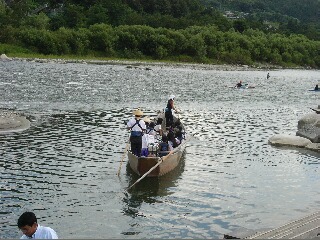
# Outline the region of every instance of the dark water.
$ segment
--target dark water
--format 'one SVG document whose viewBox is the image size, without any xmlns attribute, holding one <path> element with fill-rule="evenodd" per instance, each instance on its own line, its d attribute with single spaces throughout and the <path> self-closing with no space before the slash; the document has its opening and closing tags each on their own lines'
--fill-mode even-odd
<svg viewBox="0 0 320 240">
<path fill-rule="evenodd" d="M 268 139 L 275 134 L 282 133 L 295 135 L 298 120 L 319 104 L 320 93 L 307 91 L 320 81 L 320 71 L 306 70 L 270 70 L 271 79 L 266 80 L 267 71 L 229 71 L 151 66 L 151 71 L 142 66 L 130 68 L 121 65 L 47 64 L 24 62 L 0 62 L 0 107 L 26 115 L 31 121 L 31 128 L 23 132 L 0 135 L 0 199 L 0 238 L 19 238 L 21 234 L 16 226 L 17 217 L 26 210 L 35 211 L 40 224 L 54 228 L 61 238 L 221 238 L 225 234 L 277 227 L 320 209 L 320 153 L 292 148 L 276 148 L 268 145 Z M 129 118 L 134 108 L 141 107 L 147 115 L 151 116 L 164 107 L 167 99 L 170 94 L 176 95 L 176 105 L 181 110 L 180 117 L 193 137 L 188 144 L 181 163 L 175 171 L 159 179 L 145 179 L 127 193 L 126 189 L 138 178 L 126 167 L 126 159 L 121 163 L 128 136 L 123 121 Z M 257 88 L 241 90 L 231 89 L 239 79 Z M 119 178 L 117 173 L 120 166 L 121 170 Z"/>
</svg>

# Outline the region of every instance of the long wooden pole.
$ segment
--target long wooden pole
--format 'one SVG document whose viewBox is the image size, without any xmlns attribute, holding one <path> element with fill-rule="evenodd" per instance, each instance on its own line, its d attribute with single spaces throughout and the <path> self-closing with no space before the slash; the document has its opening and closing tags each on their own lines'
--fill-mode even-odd
<svg viewBox="0 0 320 240">
<path fill-rule="evenodd" d="M 142 176 L 133 184 L 129 187 L 126 189 L 128 190 L 130 189 L 144 178 L 158 166 L 170 155 L 174 152 L 172 151 L 174 150 L 170 151 L 168 155 L 167 154 L 164 158 L 160 158 L 159 162 L 154 166 L 150 169 Z"/>
<path fill-rule="evenodd" d="M 129 137 L 127 142 L 126 147 L 123 154 L 120 164 L 117 175 L 119 176 L 121 170 L 122 164 L 123 161 L 128 150 L 128 148 L 130 144 L 130 137 Z"/>
</svg>

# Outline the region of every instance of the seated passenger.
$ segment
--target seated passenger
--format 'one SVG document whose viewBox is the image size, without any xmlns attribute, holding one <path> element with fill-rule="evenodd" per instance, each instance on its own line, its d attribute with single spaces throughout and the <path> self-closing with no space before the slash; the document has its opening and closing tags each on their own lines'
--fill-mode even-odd
<svg viewBox="0 0 320 240">
<path fill-rule="evenodd" d="M 175 137 L 174 133 L 170 131 L 167 136 L 168 138 L 168 144 L 173 148 L 177 147 L 180 143 L 180 141 L 176 138 Z"/>
<path fill-rule="evenodd" d="M 184 139 L 184 135 L 182 131 L 182 129 L 181 129 L 175 133 L 176 140 L 177 138 L 180 142 L 180 145 Z"/>
<path fill-rule="evenodd" d="M 159 145 L 159 156 L 161 157 L 166 155 L 171 151 L 174 149 L 168 144 L 168 139 L 166 135 L 163 135 L 162 137 L 162 141 Z"/>
<path fill-rule="evenodd" d="M 154 129 L 161 137 L 162 135 L 162 125 L 163 119 L 162 118 L 158 118 L 155 126 Z"/>
</svg>

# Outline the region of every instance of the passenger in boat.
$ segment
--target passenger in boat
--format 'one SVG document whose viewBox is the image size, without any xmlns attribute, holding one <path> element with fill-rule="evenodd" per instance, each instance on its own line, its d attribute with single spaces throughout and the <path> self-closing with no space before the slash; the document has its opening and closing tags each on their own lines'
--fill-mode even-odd
<svg viewBox="0 0 320 240">
<path fill-rule="evenodd" d="M 177 139 L 172 131 L 168 131 L 170 132 L 167 134 L 168 139 L 168 143 L 171 147 L 172 145 L 172 148 L 176 148 L 180 143 L 181 142 Z"/>
<path fill-rule="evenodd" d="M 163 120 L 162 118 L 158 118 L 155 126 L 154 129 L 161 137 L 162 135 L 162 126 L 161 128 Z"/>
<path fill-rule="evenodd" d="M 130 130 L 131 130 L 130 138 L 131 146 L 131 152 L 135 155 L 139 157 L 141 156 L 142 144 L 142 136 L 143 134 L 146 130 L 146 125 L 144 121 L 141 118 L 143 114 L 143 113 L 140 109 L 136 109 L 138 110 L 133 111 L 134 118 L 132 118 L 128 121 L 127 125 L 127 129 Z"/>
<path fill-rule="evenodd" d="M 58 239 L 57 233 L 51 228 L 42 226 L 37 223 L 37 219 L 34 213 L 32 212 L 24 212 L 19 218 L 17 222 L 18 227 L 22 232 L 24 235 L 19 239 L 27 239 L 31 238 L 38 239 Z"/>
<path fill-rule="evenodd" d="M 168 127 L 172 126 L 173 122 L 173 115 L 172 111 L 176 111 L 177 112 L 176 108 L 174 106 L 174 100 L 175 96 L 173 95 L 172 94 L 169 98 L 168 102 L 167 103 L 167 107 L 165 109 L 166 126 L 167 127 Z"/>
<path fill-rule="evenodd" d="M 150 120 L 150 118 L 146 117 L 143 120 L 145 121 L 146 127 L 146 134 L 147 134 L 155 136 L 157 134 L 154 128 L 155 127 L 155 123 Z"/>
<path fill-rule="evenodd" d="M 147 117 L 143 118 L 143 119 L 146 125 L 146 132 L 143 134 L 142 139 L 142 145 L 141 156 L 145 156 L 145 157 L 149 156 L 151 150 L 153 152 L 154 152 L 155 144 L 155 137 L 156 133 L 154 130 L 154 122 L 151 122 L 150 118 Z M 151 148 L 151 149 L 149 152 L 149 148 Z"/>
<path fill-rule="evenodd" d="M 184 139 L 184 135 L 182 129 L 182 128 L 180 125 L 179 128 L 176 132 L 175 130 L 175 135 L 176 139 L 178 139 L 180 143 L 181 144 Z"/>
<path fill-rule="evenodd" d="M 171 151 L 173 150 L 172 146 L 169 145 L 168 141 L 168 137 L 165 135 L 162 136 L 162 141 L 159 145 L 159 156 L 162 157 L 166 155 Z"/>
<path fill-rule="evenodd" d="M 319 90 L 318 85 L 317 83 L 314 89 L 314 90 L 318 91 Z"/>
</svg>

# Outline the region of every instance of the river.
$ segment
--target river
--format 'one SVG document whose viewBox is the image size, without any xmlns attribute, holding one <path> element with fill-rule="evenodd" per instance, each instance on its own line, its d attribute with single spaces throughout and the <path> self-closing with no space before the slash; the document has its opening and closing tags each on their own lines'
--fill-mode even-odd
<svg viewBox="0 0 320 240">
<path fill-rule="evenodd" d="M 268 138 L 280 133 L 295 135 L 299 119 L 319 105 L 320 93 L 310 91 L 320 80 L 320 70 L 295 70 L 225 69 L 161 65 L 102 65 L 71 63 L 40 63 L 21 61 L 0 62 L 0 108 L 24 115 L 31 121 L 31 127 L 24 131 L 0 135 L 0 196 L 1 200 L 0 223 L 0 238 L 18 238 L 22 235 L 16 224 L 18 217 L 25 211 L 34 211 L 41 225 L 49 226 L 56 230 L 60 238 L 138 238 L 222 238 L 224 234 L 242 234 L 277 227 L 320 209 L 320 153 L 303 149 L 274 147 L 268 144 Z M 121 163 L 128 136 L 124 123 L 131 117 L 133 109 L 140 107 L 146 115 L 153 116 L 166 105 L 167 97 L 172 94 L 176 95 L 175 104 L 180 111 L 178 115 L 185 124 L 188 132 L 193 136 L 188 143 L 180 165 L 172 172 L 158 179 L 145 179 L 130 190 L 126 190 L 137 178 L 126 165 L 126 159 Z M 230 89 L 240 80 L 256 88 L 250 89 Z M 267 71 L 271 77 L 267 80 Z M 120 167 L 120 176 L 116 175 Z"/>
</svg>

